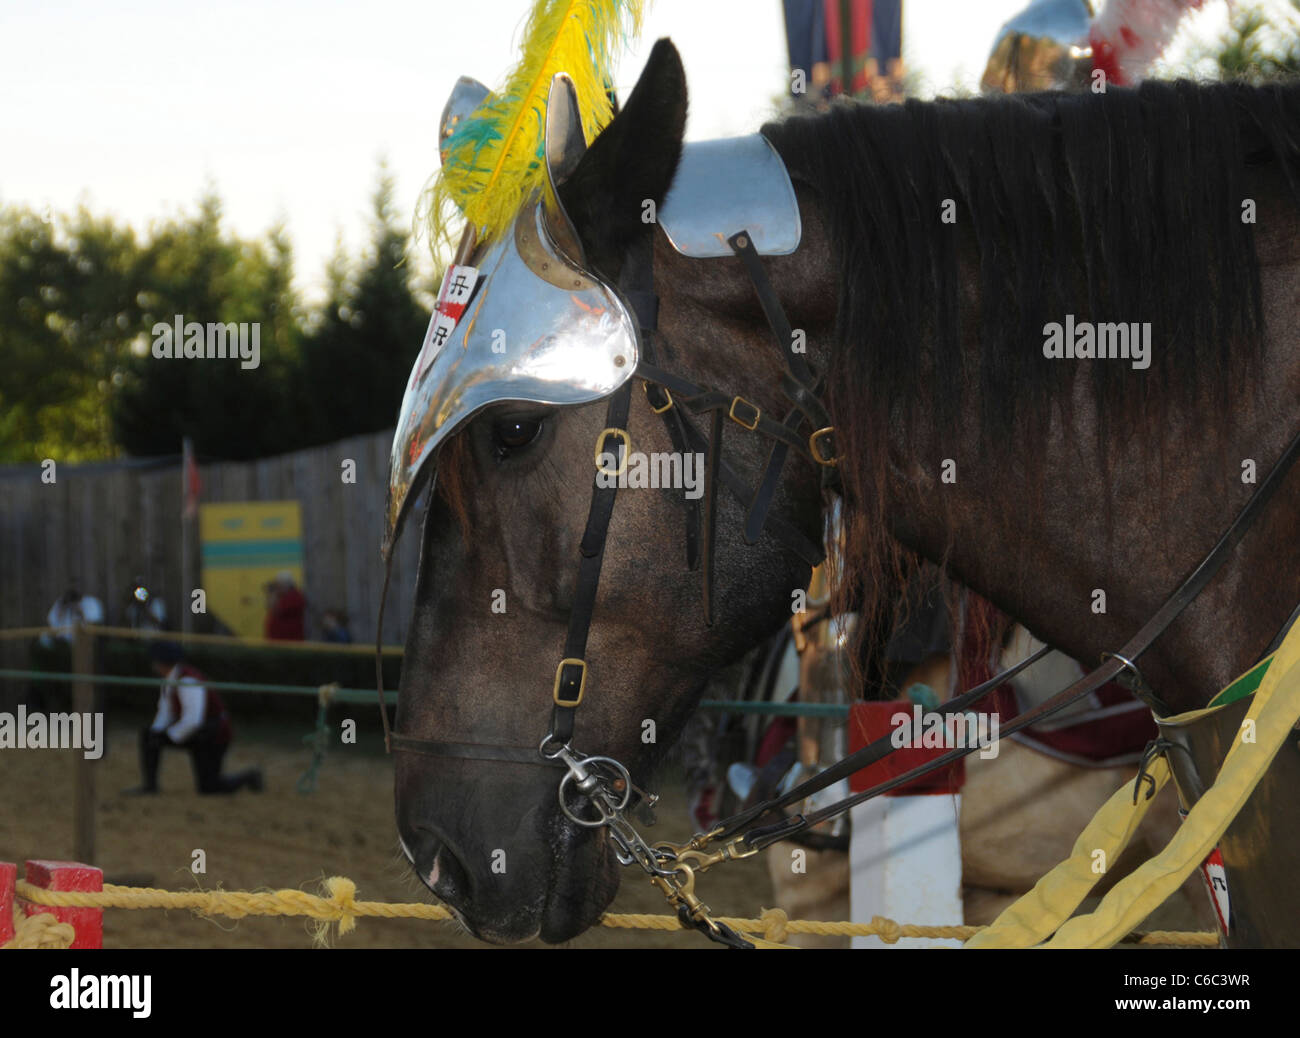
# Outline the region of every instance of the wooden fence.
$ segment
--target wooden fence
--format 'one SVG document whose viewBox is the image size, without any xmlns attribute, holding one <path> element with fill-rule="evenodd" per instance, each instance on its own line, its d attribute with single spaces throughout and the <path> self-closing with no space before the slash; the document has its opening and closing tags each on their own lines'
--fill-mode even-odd
<svg viewBox="0 0 1300 1038">
<path fill-rule="evenodd" d="M 179 628 L 180 609 L 189 607 L 190 589 L 181 587 L 181 463 L 177 458 L 58 466 L 52 483 L 43 482 L 40 466 L 0 466 L 0 629 L 43 624 L 51 606 L 72 581 L 104 603 L 108 623 L 121 623 L 133 579 L 140 574 L 166 603 L 172 628 Z M 320 638 L 319 615 L 323 609 L 338 608 L 349 614 L 353 636 L 359 643 L 373 640 L 384 575 L 380 556 L 391 430 L 252 462 L 199 463 L 203 503 L 298 499 L 302 507 L 304 588 L 311 610 L 308 638 Z M 386 644 L 403 642 L 412 602 L 418 557 L 418 535 L 411 526 L 395 558 L 383 633 Z M 342 482 L 344 459 L 356 462 L 356 483 Z M 200 578 L 197 530 L 192 544 L 194 581 Z M 197 617 L 195 630 L 211 629 Z"/>
</svg>

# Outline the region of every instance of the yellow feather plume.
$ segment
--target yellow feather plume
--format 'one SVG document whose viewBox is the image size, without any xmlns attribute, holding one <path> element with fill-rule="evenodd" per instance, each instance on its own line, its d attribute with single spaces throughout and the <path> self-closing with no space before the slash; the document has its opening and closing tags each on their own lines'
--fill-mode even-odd
<svg viewBox="0 0 1300 1038">
<path fill-rule="evenodd" d="M 573 78 L 584 132 L 589 143 L 613 116 L 608 90 L 612 83 L 612 57 L 617 47 L 630 41 L 640 29 L 645 0 L 537 0 L 523 32 L 519 62 L 500 90 L 494 92 L 443 144 L 443 164 L 426 188 L 420 207 L 433 247 L 450 242 L 449 225 L 457 209 L 477 228 L 480 242 L 505 231 L 526 198 L 544 182 L 544 132 L 547 101 L 553 75 L 563 71 Z"/>
</svg>

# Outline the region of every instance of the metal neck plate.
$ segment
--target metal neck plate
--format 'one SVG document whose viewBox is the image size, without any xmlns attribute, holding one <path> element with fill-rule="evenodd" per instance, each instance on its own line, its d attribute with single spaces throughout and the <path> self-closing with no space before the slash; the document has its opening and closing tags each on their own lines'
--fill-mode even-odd
<svg viewBox="0 0 1300 1038">
<path fill-rule="evenodd" d="M 801 223 L 797 199 L 786 167 L 771 143 L 760 134 L 685 144 L 673 185 L 658 211 L 658 221 L 674 248 L 683 255 L 695 258 L 732 257 L 727 238 L 742 230 L 748 230 L 759 255 L 786 255 L 795 252 L 801 239 Z"/>
</svg>

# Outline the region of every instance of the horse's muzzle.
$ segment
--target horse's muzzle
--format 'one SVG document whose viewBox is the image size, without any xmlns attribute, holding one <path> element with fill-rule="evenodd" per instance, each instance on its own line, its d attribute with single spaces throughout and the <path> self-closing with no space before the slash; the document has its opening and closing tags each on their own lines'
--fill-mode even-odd
<svg viewBox="0 0 1300 1038">
<path fill-rule="evenodd" d="M 583 830 L 564 819 L 549 775 L 539 784 L 537 773 L 506 779 L 486 765 L 460 762 L 437 768 L 441 775 L 403 775 L 409 768 L 399 765 L 397 809 L 401 845 L 420 879 L 475 937 L 492 943 L 511 944 L 538 938 L 551 944 L 571 940 L 597 922 L 618 889 L 619 865 L 609 850 L 604 831 Z M 433 770 L 427 766 L 409 769 L 420 773 Z M 453 772 L 465 777 L 456 782 Z"/>
</svg>

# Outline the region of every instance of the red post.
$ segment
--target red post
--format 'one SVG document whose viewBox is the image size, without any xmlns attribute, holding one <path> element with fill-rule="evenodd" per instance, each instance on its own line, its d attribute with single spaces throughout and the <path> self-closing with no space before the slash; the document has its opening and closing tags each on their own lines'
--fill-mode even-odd
<svg viewBox="0 0 1300 1038">
<path fill-rule="evenodd" d="M 53 891 L 100 892 L 103 887 L 103 875 L 101 869 L 75 862 L 44 860 L 27 860 L 26 865 L 26 881 L 32 885 Z M 102 948 L 103 928 L 102 924 L 103 910 L 98 908 L 47 907 L 28 903 L 24 908 L 29 916 L 45 912 L 52 913 L 59 921 L 69 923 L 74 927 L 75 936 L 71 949 Z"/>
<path fill-rule="evenodd" d="M 16 867 L 15 863 L 0 862 L 0 946 L 6 943 L 14 938 L 13 914 L 16 874 Z"/>
</svg>

